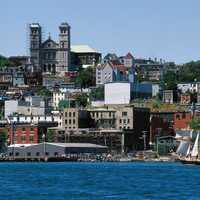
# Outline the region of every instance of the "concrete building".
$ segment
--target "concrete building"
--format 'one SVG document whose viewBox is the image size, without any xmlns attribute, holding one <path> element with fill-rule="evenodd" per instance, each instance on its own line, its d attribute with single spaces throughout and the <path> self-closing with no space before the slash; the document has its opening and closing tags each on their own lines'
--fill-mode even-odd
<svg viewBox="0 0 200 200">
<path fill-rule="evenodd" d="M 179 83 L 178 85 L 177 83 L 177 88 L 181 93 L 192 92 L 197 92 L 198 87 L 198 83 Z"/>
<path fill-rule="evenodd" d="M 6 118 L 14 113 L 18 112 L 18 101 L 16 100 L 7 100 L 5 101 L 4 112 L 4 117 Z"/>
<path fill-rule="evenodd" d="M 5 103 L 5 117 L 6 117 L 15 113 L 21 114 L 24 115 L 29 115 L 38 116 L 42 115 L 43 116 L 50 113 L 52 108 L 50 104 L 50 100 L 51 99 L 37 96 L 29 96 L 24 98 L 26 99 L 24 100 L 6 100 Z"/>
<path fill-rule="evenodd" d="M 173 90 L 164 90 L 163 93 L 163 101 L 164 103 L 173 104 L 174 94 L 173 95 Z"/>
<path fill-rule="evenodd" d="M 30 59 L 31 63 L 34 67 L 34 71 L 46 72 L 55 74 L 56 73 L 63 75 L 64 73 L 68 71 L 68 69 L 70 62 L 70 26 L 66 23 L 62 23 L 59 27 L 59 41 L 58 43 L 53 40 L 52 40 L 50 36 L 49 37 L 46 41 L 42 41 L 42 28 L 39 23 L 33 23 L 29 25 L 30 35 Z"/>
<path fill-rule="evenodd" d="M 118 61 L 108 61 L 102 64 L 97 65 L 96 70 L 96 85 L 104 85 L 102 84 L 118 81 L 124 81 L 128 79 L 127 77 L 125 68 L 123 64 L 122 64 Z"/>
<path fill-rule="evenodd" d="M 136 98 L 150 98 L 154 97 L 158 95 L 160 90 L 159 84 L 148 83 L 144 82 L 145 83 L 137 83 L 131 84 L 131 92 L 133 93 L 133 97 Z"/>
<path fill-rule="evenodd" d="M 10 145 L 8 148 L 8 154 L 9 158 L 22 159 L 28 160 L 31 159 L 35 159 L 52 158 L 63 158 L 69 155 L 73 155 L 86 154 L 98 154 L 107 153 L 107 148 L 108 147 L 99 145 L 86 143 L 42 143 L 38 144 L 34 144 L 26 145 L 21 144 L 17 145 Z"/>
<path fill-rule="evenodd" d="M 116 110 L 111 108 L 93 108 L 88 110 L 92 119 L 93 121 L 94 119 L 94 127 L 102 129 L 116 129 Z"/>
<path fill-rule="evenodd" d="M 164 66 L 163 64 L 150 63 L 142 64 L 144 63 L 140 64 L 138 63 L 134 65 L 136 66 L 134 67 L 136 67 L 138 72 L 145 80 L 152 81 L 158 81 L 162 78 L 163 74 L 163 70 Z"/>
<path fill-rule="evenodd" d="M 63 118 L 64 122 L 63 122 L 65 131 L 66 130 L 77 130 L 83 128 L 87 128 L 91 127 L 91 119 L 88 111 L 84 110 L 81 110 L 77 108 L 65 108 L 63 114 Z"/>
<path fill-rule="evenodd" d="M 120 82 L 115 82 L 113 83 L 109 83 L 105 84 L 104 90 L 105 96 L 105 104 L 129 104 L 131 99 L 131 87 L 130 83 Z"/>
<path fill-rule="evenodd" d="M 57 110 L 59 105 L 59 102 L 62 100 L 67 100 L 69 96 L 69 94 L 67 93 L 62 92 L 58 91 L 54 91 L 53 94 L 53 106 L 55 110 Z"/>
<path fill-rule="evenodd" d="M 72 65 L 78 66 L 82 66 L 84 68 L 90 66 L 94 66 L 99 63 L 100 63 L 101 59 L 101 53 L 100 53 L 94 49 L 87 45 L 72 45 L 71 48 L 71 57 Z"/>
<path fill-rule="evenodd" d="M 120 61 L 123 65 L 124 63 L 125 68 L 131 69 L 129 68 L 133 67 L 134 62 L 134 58 L 130 52 L 125 55 L 127 56 L 123 56 L 119 58 Z"/>
</svg>

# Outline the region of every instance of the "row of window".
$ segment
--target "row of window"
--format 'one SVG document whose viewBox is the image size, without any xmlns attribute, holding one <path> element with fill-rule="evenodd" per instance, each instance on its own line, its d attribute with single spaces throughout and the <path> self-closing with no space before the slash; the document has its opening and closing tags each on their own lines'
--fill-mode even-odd
<svg viewBox="0 0 200 200">
<path fill-rule="evenodd" d="M 92 117 L 95 117 L 96 114 L 96 117 L 101 117 L 102 119 L 103 115 L 104 112 L 92 112 L 91 116 L 92 114 Z M 111 117 L 115 117 L 115 113 L 109 112 L 108 111 L 108 115 L 111 119 Z M 106 112 L 106 114 L 107 114 L 107 113 Z"/>
<path fill-rule="evenodd" d="M 76 129 L 76 127 L 70 127 L 72 126 L 68 127 L 64 127 L 67 129 Z"/>
<path fill-rule="evenodd" d="M 73 120 L 69 119 L 70 120 L 65 120 L 65 124 L 69 124 L 67 123 L 71 124 L 75 124 L 76 122 L 76 120 L 74 118 Z"/>
<path fill-rule="evenodd" d="M 65 117 L 73 117 L 71 116 L 75 117 L 76 116 L 76 112 L 65 112 Z"/>
<path fill-rule="evenodd" d="M 43 152 L 41 155 L 40 152 L 36 152 L 35 156 L 41 156 L 39 155 L 43 156 Z M 30 153 L 32 152 L 28 152 L 27 151 L 26 156 L 34 156 Z M 19 156 L 20 155 L 19 152 L 15 152 L 14 156 L 15 154 L 15 156 Z M 58 152 L 54 152 L 54 156 L 58 156 Z M 13 156 L 13 153 L 14 152 L 10 152 L 9 155 L 9 156 Z M 49 154 L 49 152 L 45 152 L 45 155 L 48 156 Z"/>
<path fill-rule="evenodd" d="M 128 120 L 124 119 L 122 120 L 121 118 L 119 122 L 120 122 L 121 125 L 122 121 L 123 121 L 124 124 L 128 123 L 126 124 L 130 123 L 130 119 L 126 119 Z"/>
<path fill-rule="evenodd" d="M 124 126 L 123 129 L 130 129 L 129 125 L 128 127 Z M 119 126 L 120 130 L 122 129 L 121 125 L 120 128 Z"/>
</svg>

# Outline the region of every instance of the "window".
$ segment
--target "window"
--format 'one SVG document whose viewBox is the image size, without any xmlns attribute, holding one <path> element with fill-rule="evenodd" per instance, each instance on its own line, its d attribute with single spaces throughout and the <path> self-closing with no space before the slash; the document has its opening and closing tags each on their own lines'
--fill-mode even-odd
<svg viewBox="0 0 200 200">
<path fill-rule="evenodd" d="M 30 142 L 33 143 L 34 141 L 34 136 L 32 135 L 30 135 Z"/>
<path fill-rule="evenodd" d="M 49 152 L 45 152 L 45 155 L 48 156 L 49 154 Z"/>
<path fill-rule="evenodd" d="M 130 123 L 130 119 L 127 119 L 127 123 Z"/>
<path fill-rule="evenodd" d="M 58 152 L 56 152 L 55 151 L 54 156 L 58 156 Z"/>
<path fill-rule="evenodd" d="M 27 156 L 31 156 L 31 152 L 27 152 Z"/>
<path fill-rule="evenodd" d="M 176 119 L 180 120 L 180 115 L 178 113 L 176 116 Z"/>
<path fill-rule="evenodd" d="M 65 124 L 67 124 L 67 120 L 65 120 Z"/>
<path fill-rule="evenodd" d="M 71 112 L 69 112 L 69 117 L 71 117 Z"/>
<path fill-rule="evenodd" d="M 183 113 L 182 116 L 183 119 L 187 118 L 186 117 L 186 113 Z"/>
<path fill-rule="evenodd" d="M 122 123 L 122 119 L 120 119 L 120 125 Z"/>
<path fill-rule="evenodd" d="M 67 117 L 67 112 L 65 112 L 65 117 Z"/>
<path fill-rule="evenodd" d="M 11 152 L 10 151 L 9 156 L 12 156 L 14 154 Z"/>
<path fill-rule="evenodd" d="M 69 124 L 71 124 L 71 119 L 69 119 Z"/>
<path fill-rule="evenodd" d="M 126 123 L 126 119 L 124 119 L 123 121 L 124 125 Z"/>
<path fill-rule="evenodd" d="M 16 151 L 15 156 L 19 156 L 19 152 L 17 152 Z"/>
<path fill-rule="evenodd" d="M 73 124 L 75 124 L 75 119 L 73 119 Z"/>
<path fill-rule="evenodd" d="M 40 152 L 36 152 L 36 156 L 40 156 Z"/>
<path fill-rule="evenodd" d="M 25 131 L 26 130 L 24 126 L 22 129 L 22 131 Z"/>
<path fill-rule="evenodd" d="M 127 116 L 127 112 L 122 112 L 122 116 Z"/>
<path fill-rule="evenodd" d="M 73 111 L 73 117 L 77 116 L 76 115 L 75 111 L 74 113 Z"/>
</svg>

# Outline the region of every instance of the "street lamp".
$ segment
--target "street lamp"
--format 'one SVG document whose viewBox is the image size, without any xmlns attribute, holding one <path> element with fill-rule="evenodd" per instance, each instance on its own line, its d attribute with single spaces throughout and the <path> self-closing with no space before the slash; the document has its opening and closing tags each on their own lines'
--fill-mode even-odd
<svg viewBox="0 0 200 200">
<path fill-rule="evenodd" d="M 160 135 L 162 128 L 157 128 L 156 142 L 156 148 L 157 156 L 159 156 L 159 145 L 158 147 L 159 143 L 158 145 Z"/>
<path fill-rule="evenodd" d="M 46 137 L 44 133 L 43 133 L 42 137 L 43 141 L 43 152 L 44 160 L 45 162 L 46 154 L 46 146 L 45 139 Z"/>
<path fill-rule="evenodd" d="M 143 130 L 142 133 L 143 133 L 142 137 L 144 144 L 144 151 L 146 151 L 146 141 L 147 131 Z"/>
</svg>

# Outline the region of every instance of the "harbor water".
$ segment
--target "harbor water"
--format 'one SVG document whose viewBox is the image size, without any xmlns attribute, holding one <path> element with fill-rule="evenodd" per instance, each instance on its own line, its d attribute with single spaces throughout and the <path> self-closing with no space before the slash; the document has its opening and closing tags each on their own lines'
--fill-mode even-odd
<svg viewBox="0 0 200 200">
<path fill-rule="evenodd" d="M 179 199 L 184 200 L 200 200 L 200 166 L 188 165 L 184 165 L 180 163 L 141 162 L 123 163 L 69 163 L 0 163 L 0 199 L 5 200 L 68 200 L 104 200 L 108 199 L 113 200 L 164 200 L 164 199 L 175 200 Z"/>
</svg>

